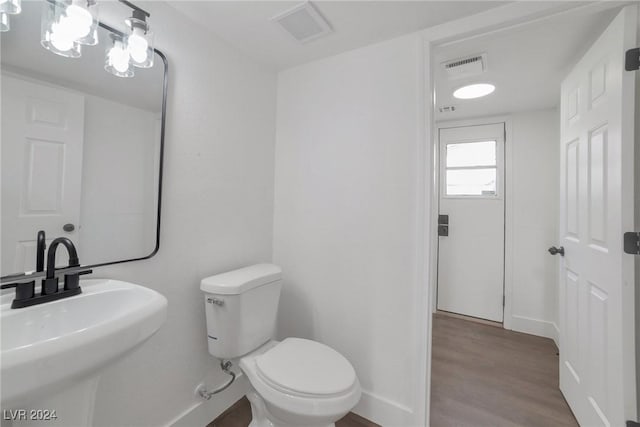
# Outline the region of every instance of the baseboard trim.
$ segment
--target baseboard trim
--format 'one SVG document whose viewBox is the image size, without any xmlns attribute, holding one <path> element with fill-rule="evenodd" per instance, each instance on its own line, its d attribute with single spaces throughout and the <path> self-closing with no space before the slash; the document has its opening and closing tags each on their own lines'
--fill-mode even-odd
<svg viewBox="0 0 640 427">
<path fill-rule="evenodd" d="M 210 400 L 202 400 L 196 403 L 168 423 L 165 427 L 183 427 L 206 426 L 246 394 L 249 389 L 249 385 L 245 376 L 241 375 L 228 389 L 218 395 L 214 395 Z"/>
<path fill-rule="evenodd" d="M 552 322 L 554 336 L 552 338 L 555 343 L 557 348 L 559 349 L 560 347 L 560 340 L 559 342 L 560 333 L 558 325 L 554 322 Z"/>
<path fill-rule="evenodd" d="M 511 329 L 515 331 L 521 332 L 544 337 L 552 339 L 558 346 L 559 328 L 554 322 L 531 318 L 523 316 L 513 315 L 511 323 Z"/>
<path fill-rule="evenodd" d="M 413 411 L 409 408 L 399 403 L 371 392 L 363 390 L 361 399 L 352 412 L 364 418 L 380 425 L 389 427 L 394 426 L 409 426 L 415 424 L 414 415 Z"/>
</svg>

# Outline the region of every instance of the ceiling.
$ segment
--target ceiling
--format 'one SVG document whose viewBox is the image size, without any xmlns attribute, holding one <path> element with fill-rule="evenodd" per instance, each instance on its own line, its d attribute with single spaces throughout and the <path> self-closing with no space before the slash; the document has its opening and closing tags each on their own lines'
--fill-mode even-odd
<svg viewBox="0 0 640 427">
<path fill-rule="evenodd" d="M 170 0 L 168 4 L 195 22 L 200 24 L 235 47 L 261 62 L 279 70 L 326 57 L 474 14 L 503 5 L 503 1 L 313 1 L 314 6 L 331 25 L 334 32 L 326 36 L 304 44 L 296 41 L 269 19 L 302 3 L 302 1 L 195 1 Z"/>
<path fill-rule="evenodd" d="M 558 105 L 561 81 L 570 69 L 601 33 L 620 8 L 615 8 L 603 12 L 595 13 L 568 13 L 518 27 L 440 47 L 435 51 L 435 62 L 437 69 L 435 77 L 437 107 L 455 105 L 456 112 L 444 113 L 436 112 L 436 120 L 450 120 L 503 114 L 529 110 L 552 108 Z M 460 79 L 452 79 L 447 77 L 441 63 L 454 59 L 481 53 L 487 53 L 487 71 L 479 76 Z M 457 100 L 452 95 L 454 90 L 464 84 L 486 82 L 496 85 L 496 92 L 485 97 L 472 100 Z"/>
</svg>

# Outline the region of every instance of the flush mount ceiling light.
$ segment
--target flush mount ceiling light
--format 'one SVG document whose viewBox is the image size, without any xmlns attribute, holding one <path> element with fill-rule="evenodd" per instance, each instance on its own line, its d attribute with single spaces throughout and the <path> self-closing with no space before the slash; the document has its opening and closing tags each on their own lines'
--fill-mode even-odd
<svg viewBox="0 0 640 427">
<path fill-rule="evenodd" d="M 478 84 L 473 84 L 461 87 L 453 92 L 453 97 L 460 99 L 473 99 L 483 97 L 488 95 L 494 92 L 495 86 L 491 84 L 485 83 L 480 83 Z"/>
</svg>

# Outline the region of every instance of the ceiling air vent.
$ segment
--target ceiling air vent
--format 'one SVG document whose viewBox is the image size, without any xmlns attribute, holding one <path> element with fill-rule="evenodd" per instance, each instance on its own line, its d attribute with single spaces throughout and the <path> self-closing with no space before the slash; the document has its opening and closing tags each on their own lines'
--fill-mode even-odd
<svg viewBox="0 0 640 427">
<path fill-rule="evenodd" d="M 277 23 L 291 36 L 296 40 L 302 43 L 306 43 L 328 34 L 332 32 L 332 28 L 328 22 L 310 2 L 305 2 L 270 19 Z"/>
<path fill-rule="evenodd" d="M 487 55 L 485 54 L 481 54 L 460 58 L 445 62 L 442 65 L 447 75 L 450 79 L 454 79 L 472 76 L 480 74 L 486 71 Z"/>
</svg>

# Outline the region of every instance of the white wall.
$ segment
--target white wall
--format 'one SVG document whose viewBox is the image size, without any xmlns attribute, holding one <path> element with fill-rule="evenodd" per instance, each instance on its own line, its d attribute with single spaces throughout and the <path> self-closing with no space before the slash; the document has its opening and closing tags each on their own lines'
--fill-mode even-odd
<svg viewBox="0 0 640 427">
<path fill-rule="evenodd" d="M 160 426 L 170 424 L 205 425 L 243 394 L 243 383 L 199 406 L 200 400 L 194 396 L 194 388 L 207 375 L 212 387 L 220 384 L 228 378 L 220 373 L 216 360 L 208 354 L 203 297 L 199 289 L 200 279 L 209 275 L 257 262 L 271 261 L 273 212 L 273 170 L 275 125 L 276 76 L 247 58 L 161 2 L 146 2 L 145 7 L 151 11 L 156 37 L 156 46 L 167 54 L 169 61 L 169 89 L 160 252 L 150 260 L 97 269 L 93 276 L 126 280 L 155 289 L 168 298 L 168 319 L 158 333 L 142 346 L 107 370 L 99 385 L 95 410 L 95 426 Z"/>
<path fill-rule="evenodd" d="M 416 330 L 420 330 L 414 309 L 416 273 L 417 218 L 416 193 L 418 145 L 423 142 L 420 136 L 420 95 L 421 45 L 418 37 L 408 36 L 374 45 L 284 71 L 279 74 L 276 156 L 274 237 L 274 262 L 282 266 L 284 275 L 279 321 L 279 336 L 296 336 L 314 339 L 334 347 L 353 363 L 365 393 L 355 412 L 384 425 L 415 425 L 412 412 L 418 407 L 414 393 L 420 363 Z"/>
<path fill-rule="evenodd" d="M 506 277 L 512 283 L 511 310 L 511 328 L 518 331 L 549 337 L 558 340 L 558 274 L 558 256 L 554 257 L 547 252 L 548 248 L 558 244 L 559 162 L 559 112 L 555 109 L 546 110 L 520 113 L 511 116 L 512 132 L 510 144 L 512 150 L 511 167 L 512 173 L 510 186 L 512 225 L 512 251 L 506 258 L 512 260 L 512 278 Z"/>
<path fill-rule="evenodd" d="M 156 212 L 148 207 L 156 205 L 154 195 L 157 191 L 154 175 L 157 155 L 154 151 L 159 144 L 159 137 L 156 133 L 156 120 L 157 114 L 92 95 L 85 95 L 85 126 L 83 152 L 80 243 L 79 247 L 83 263 L 99 263 L 117 259 L 137 258 L 149 255 L 155 247 Z"/>
</svg>

